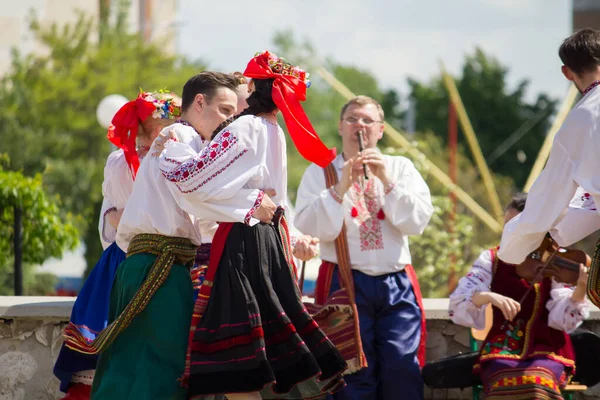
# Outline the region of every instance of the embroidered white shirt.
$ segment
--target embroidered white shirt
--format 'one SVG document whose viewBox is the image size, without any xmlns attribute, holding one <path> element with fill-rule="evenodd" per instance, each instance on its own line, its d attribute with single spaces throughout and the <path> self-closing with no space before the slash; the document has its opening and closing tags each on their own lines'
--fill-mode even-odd
<svg viewBox="0 0 600 400">
<path fill-rule="evenodd" d="M 355 184 L 341 199 L 336 199 L 335 193 L 326 188 L 324 170 L 315 164 L 310 165 L 303 175 L 297 194 L 295 225 L 301 232 L 320 239 L 320 253 L 323 260 L 338 263 L 335 251 L 335 239 L 339 234 L 345 221 L 352 268 L 374 276 L 400 271 L 411 262 L 408 236 L 421 234 L 427 225 L 433 213 L 429 188 L 411 161 L 404 157 L 383 155 L 387 172 L 393 184 L 393 188 L 384 188 L 382 182 L 373 177 L 366 181 L 365 197 L 359 184 Z M 339 155 L 333 162 L 339 178 L 344 164 L 343 155 Z"/>
<path fill-rule="evenodd" d="M 135 235 L 145 233 L 159 234 L 167 236 L 189 238 L 195 245 L 210 242 L 217 226 L 215 221 L 228 206 L 228 201 L 223 201 L 220 205 L 208 204 L 202 204 L 203 218 L 191 214 L 180 205 L 176 196 L 178 192 L 172 193 L 172 183 L 165 179 L 159 165 L 159 157 L 147 156 L 141 161 L 131 195 L 125 208 L 117 232 L 116 241 L 120 248 L 126 251 L 131 240 Z M 181 141 L 179 144 L 198 151 L 205 147 L 208 142 L 202 140 L 192 127 L 177 123 L 164 129 L 174 129 Z"/>
</svg>

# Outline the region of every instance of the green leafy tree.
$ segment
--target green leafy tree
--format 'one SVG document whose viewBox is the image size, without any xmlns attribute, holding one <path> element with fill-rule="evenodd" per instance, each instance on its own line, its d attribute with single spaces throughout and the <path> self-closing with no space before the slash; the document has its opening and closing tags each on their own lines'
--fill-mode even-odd
<svg viewBox="0 0 600 400">
<path fill-rule="evenodd" d="M 20 172 L 6 171 L 0 168 L 0 295 L 8 295 L 13 294 L 14 270 L 14 211 L 15 207 L 22 209 L 22 246 L 25 292 L 29 294 L 45 294 L 52 290 L 53 278 L 47 275 L 35 274 L 34 265 L 40 264 L 49 258 L 61 258 L 64 251 L 73 250 L 78 243 L 78 233 L 73 223 L 73 217 L 67 213 L 65 219 L 59 215 L 59 207 L 57 199 L 47 194 L 43 187 L 41 174 L 37 174 L 33 177 L 25 177 Z M 42 292 L 41 287 L 46 287 L 46 291 Z"/>
<path fill-rule="evenodd" d="M 120 10 L 114 24 L 99 23 L 82 13 L 74 24 L 44 27 L 33 14 L 30 27 L 35 40 L 47 50 L 40 54 L 23 55 L 15 48 L 12 53 L 12 68 L 0 83 L 0 100 L 3 105 L 0 115 L 0 151 L 9 154 L 11 161 L 9 169 L 22 171 L 25 176 L 32 176 L 41 172 L 45 187 L 50 194 L 58 194 L 62 200 L 60 212 L 62 216 L 69 212 L 80 217 L 76 224 L 86 245 L 86 258 L 89 270 L 96 263 L 101 253 L 97 228 L 99 206 L 102 199 L 101 186 L 105 161 L 110 151 L 110 145 L 106 138 L 106 132 L 96 121 L 96 109 L 100 100 L 108 94 L 117 93 L 134 99 L 140 89 L 151 90 L 166 88 L 180 94 L 182 86 L 188 78 L 204 69 L 203 63 L 165 54 L 160 41 L 152 44 L 144 43 L 137 34 L 128 33 L 126 25 L 125 2 L 116 2 Z"/>
<path fill-rule="evenodd" d="M 556 101 L 541 93 L 532 103 L 525 98 L 529 82 L 525 80 L 520 81 L 514 89 L 509 88 L 507 81 L 508 68 L 478 48 L 473 54 L 466 57 L 461 76 L 455 78 L 457 87 L 479 141 L 483 153 L 492 171 L 513 179 L 518 189 L 523 187 L 550 126 L 550 119 L 556 109 Z M 416 130 L 434 132 L 446 141 L 449 97 L 441 78 L 438 77 L 427 83 L 409 79 L 410 95 L 416 102 Z M 497 149 L 514 133 L 514 138 L 521 138 L 503 153 Z"/>
</svg>

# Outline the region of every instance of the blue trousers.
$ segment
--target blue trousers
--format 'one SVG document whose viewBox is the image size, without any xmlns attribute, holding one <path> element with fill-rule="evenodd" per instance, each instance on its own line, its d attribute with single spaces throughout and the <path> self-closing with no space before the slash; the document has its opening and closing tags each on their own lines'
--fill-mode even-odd
<svg viewBox="0 0 600 400">
<path fill-rule="evenodd" d="M 421 332 L 421 311 L 416 301 L 409 278 L 404 271 L 380 276 L 370 276 L 353 269 L 354 283 L 363 349 L 367 359 L 368 367 L 344 377 L 347 386 L 329 398 L 337 400 L 420 400 L 424 398 L 423 382 L 417 356 Z M 340 288 L 337 270 L 333 274 L 330 293 Z"/>
</svg>

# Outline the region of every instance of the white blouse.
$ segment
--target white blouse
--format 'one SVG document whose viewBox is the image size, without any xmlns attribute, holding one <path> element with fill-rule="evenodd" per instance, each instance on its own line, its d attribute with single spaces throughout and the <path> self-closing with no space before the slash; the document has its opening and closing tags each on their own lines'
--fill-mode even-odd
<svg viewBox="0 0 600 400">
<path fill-rule="evenodd" d="M 102 244 L 104 249 L 114 242 L 116 237 L 116 230 L 106 219 L 108 212 L 113 209 L 119 210 L 124 209 L 131 194 L 133 186 L 133 180 L 131 171 L 126 162 L 123 150 L 119 150 L 109 153 L 104 170 L 104 180 L 102 185 L 103 201 L 99 221 L 99 231 Z"/>
<path fill-rule="evenodd" d="M 472 302 L 472 296 L 477 292 L 489 292 L 492 279 L 492 273 L 493 261 L 492 250 L 484 250 L 479 256 L 466 276 L 461 278 L 455 291 L 449 297 L 449 315 L 452 321 L 457 324 L 478 329 L 483 329 L 485 325 L 485 305 L 478 307 Z M 549 314 L 549 326 L 555 329 L 571 332 L 581 325 L 582 321 L 590 315 L 587 302 L 575 302 L 570 299 L 575 288 L 557 282 L 553 279 L 550 294 L 551 298 L 546 304 Z"/>
</svg>

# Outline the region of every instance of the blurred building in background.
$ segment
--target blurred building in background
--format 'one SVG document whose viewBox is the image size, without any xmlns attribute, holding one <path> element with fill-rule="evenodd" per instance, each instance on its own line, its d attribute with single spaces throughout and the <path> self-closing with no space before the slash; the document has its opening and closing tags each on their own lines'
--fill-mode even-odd
<svg viewBox="0 0 600 400">
<path fill-rule="evenodd" d="M 573 11 L 572 16 L 573 32 L 585 28 L 600 29 L 600 0 L 573 0 Z"/>
<path fill-rule="evenodd" d="M 4 4 L 0 9 L 0 76 L 4 75 L 9 69 L 11 59 L 10 54 L 13 47 L 23 54 L 37 53 L 42 55 L 45 50 L 41 45 L 33 40 L 33 36 L 29 30 L 29 17 L 33 11 L 43 26 L 49 26 L 55 23 L 61 25 L 76 22 L 80 11 L 90 16 L 94 21 L 99 22 L 102 7 L 110 10 L 113 17 L 117 4 L 120 0 L 21 0 L 17 1 L 3 0 L 3 4 L 10 2 L 9 6 Z M 166 52 L 172 54 L 176 53 L 176 36 L 173 30 L 175 23 L 177 11 L 177 0 L 130 0 L 129 24 L 132 32 L 140 32 L 145 41 L 151 41 L 157 38 L 161 37 L 161 47 Z"/>
<path fill-rule="evenodd" d="M 31 15 L 35 15 L 42 27 L 49 27 L 55 23 L 60 27 L 77 21 L 81 12 L 90 17 L 98 27 L 101 15 L 108 15 L 108 22 L 115 20 L 117 7 L 122 0 L 0 0 L 0 77 L 9 72 L 11 64 L 11 53 L 14 49 L 23 55 L 30 54 L 42 55 L 49 50 L 34 40 L 34 36 L 29 28 Z M 128 22 L 131 32 L 138 32 L 147 43 L 159 39 L 161 48 L 165 53 L 174 55 L 176 51 L 176 32 L 177 0 L 130 0 Z M 79 248 L 74 252 L 67 252 L 61 260 L 49 259 L 37 271 L 50 273 L 58 277 L 58 282 L 52 293 L 62 295 L 76 295 L 82 284 L 82 277 L 86 267 L 83 255 L 84 248 Z M 99 40 L 96 32 L 91 40 Z"/>
</svg>

